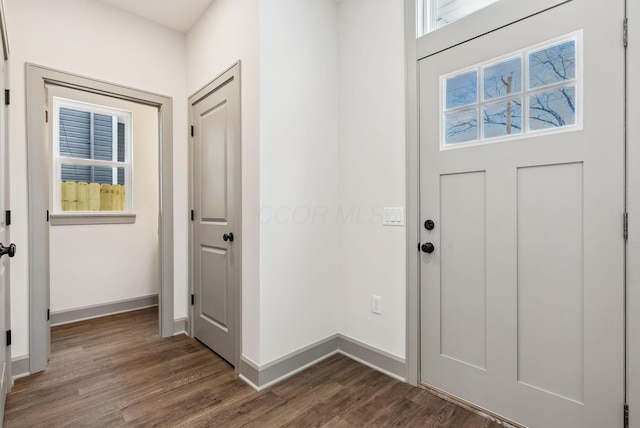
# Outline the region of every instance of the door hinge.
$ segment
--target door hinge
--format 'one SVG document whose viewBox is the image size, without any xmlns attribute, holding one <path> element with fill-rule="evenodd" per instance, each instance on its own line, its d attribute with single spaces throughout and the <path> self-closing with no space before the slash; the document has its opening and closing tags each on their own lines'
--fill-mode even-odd
<svg viewBox="0 0 640 428">
<path fill-rule="evenodd" d="M 628 45 L 628 18 L 624 18 L 623 23 L 623 46 L 626 48 Z"/>
<path fill-rule="evenodd" d="M 191 125 L 190 130 L 191 137 L 194 137 L 194 127 L 195 126 Z"/>
<path fill-rule="evenodd" d="M 11 211 L 9 210 L 8 209 L 5 213 L 5 224 L 6 226 L 10 226 L 11 224 Z"/>
<path fill-rule="evenodd" d="M 190 215 L 191 221 L 194 221 L 195 215 L 195 211 L 193 210 L 191 210 Z"/>
<path fill-rule="evenodd" d="M 9 89 L 5 89 L 5 105 L 10 105 L 10 91 Z"/>
<path fill-rule="evenodd" d="M 624 428 L 629 428 L 629 406 L 626 402 L 624 405 Z"/>
<path fill-rule="evenodd" d="M 47 321 L 50 321 L 50 309 L 47 309 Z"/>
<path fill-rule="evenodd" d="M 626 211 L 623 215 L 623 236 L 624 240 L 627 240 L 628 238 L 628 214 Z"/>
<path fill-rule="evenodd" d="M 6 333 L 6 346 L 11 346 L 12 342 L 12 335 L 11 330 L 7 330 Z"/>
<path fill-rule="evenodd" d="M 48 116 L 48 112 L 49 111 L 45 110 L 45 123 L 48 123 L 49 119 Z"/>
<path fill-rule="evenodd" d="M 191 294 L 191 305 L 194 305 L 195 303 L 195 294 Z"/>
<path fill-rule="evenodd" d="M 50 218 L 49 211 L 48 209 L 46 212 L 46 221 L 49 222 Z"/>
</svg>

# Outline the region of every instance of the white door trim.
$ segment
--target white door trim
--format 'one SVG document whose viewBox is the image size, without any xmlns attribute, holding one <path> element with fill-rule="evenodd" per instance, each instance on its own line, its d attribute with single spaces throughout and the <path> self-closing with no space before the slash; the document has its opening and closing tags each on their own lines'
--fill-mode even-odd
<svg viewBox="0 0 640 428">
<path fill-rule="evenodd" d="M 157 107 L 159 114 L 159 189 L 160 194 L 159 213 L 159 250 L 160 276 L 159 307 L 160 311 L 159 328 L 161 337 L 169 337 L 174 335 L 174 278 L 173 211 L 173 103 L 172 98 L 32 64 L 26 64 L 27 82 L 27 138 L 29 225 L 29 373 L 43 371 L 47 366 L 49 338 L 49 323 L 47 319 L 49 300 L 49 240 L 48 211 L 49 174 L 43 113 L 43 108 L 46 104 L 45 84 L 53 84 L 109 96 Z"/>
</svg>

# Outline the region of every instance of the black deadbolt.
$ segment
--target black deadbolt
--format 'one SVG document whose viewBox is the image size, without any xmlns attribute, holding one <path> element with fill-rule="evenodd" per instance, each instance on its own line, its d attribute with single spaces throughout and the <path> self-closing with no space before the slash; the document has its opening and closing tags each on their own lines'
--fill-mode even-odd
<svg viewBox="0 0 640 428">
<path fill-rule="evenodd" d="M 433 244 L 429 242 L 422 244 L 421 249 L 423 252 L 427 253 L 431 253 L 433 252 L 435 248 Z"/>
<path fill-rule="evenodd" d="M 426 220 L 424 224 L 424 227 L 429 231 L 434 229 L 435 225 L 435 223 L 431 220 Z"/>
<path fill-rule="evenodd" d="M 225 234 L 223 235 L 223 239 L 225 242 L 228 241 L 233 242 L 234 238 L 233 233 L 230 232 L 229 234 Z"/>
</svg>

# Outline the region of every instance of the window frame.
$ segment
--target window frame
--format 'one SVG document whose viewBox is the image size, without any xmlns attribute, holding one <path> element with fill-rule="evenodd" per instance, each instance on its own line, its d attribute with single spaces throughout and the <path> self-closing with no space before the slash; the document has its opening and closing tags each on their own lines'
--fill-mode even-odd
<svg viewBox="0 0 640 428">
<path fill-rule="evenodd" d="M 443 28 L 457 21 L 488 7 L 500 0 L 486 0 L 489 2 L 483 6 L 475 7 L 471 7 L 470 10 L 454 19 L 441 25 L 438 25 L 438 9 L 437 0 L 418 0 L 418 7 L 420 19 L 417 26 L 417 36 L 419 37 L 433 32 Z"/>
<path fill-rule="evenodd" d="M 91 224 L 121 224 L 134 223 L 136 216 L 134 211 L 133 152 L 133 113 L 129 111 L 61 97 L 52 96 L 51 145 L 50 167 L 51 175 L 51 225 Z M 118 123 L 125 123 L 124 144 L 124 163 L 113 159 L 116 155 L 115 151 L 111 161 L 60 156 L 60 112 L 61 108 L 122 118 L 122 120 L 113 120 L 113 136 L 117 135 L 117 129 Z M 116 168 L 124 168 L 125 206 L 125 211 L 63 211 L 61 201 L 62 164 L 69 164 Z M 112 145 L 117 146 L 117 138 Z"/>
<path fill-rule="evenodd" d="M 578 131 L 583 129 L 583 81 L 582 73 L 583 67 L 583 29 L 560 36 L 469 66 L 441 75 L 439 79 L 439 147 L 443 151 L 478 146 L 560 133 Z M 529 74 L 529 55 L 536 52 L 571 41 L 575 42 L 575 78 L 562 82 L 552 83 L 530 89 Z M 530 105 L 529 100 L 530 96 L 565 87 L 575 87 L 575 120 L 573 124 L 553 128 L 539 129 L 530 129 L 529 109 Z M 484 98 L 484 79 L 483 70 L 497 64 L 505 62 L 518 57 L 522 58 L 521 76 L 522 82 L 520 92 L 510 96 L 506 95 L 486 100 Z M 483 134 L 484 124 L 482 113 L 484 107 L 519 98 L 521 102 L 521 133 L 515 134 L 485 138 Z M 461 111 L 474 108 L 478 110 L 477 138 L 468 142 L 446 144 L 446 114 L 457 111 Z M 466 74 L 476 70 L 477 76 L 477 97 L 475 103 L 448 109 L 446 107 L 446 80 Z"/>
</svg>

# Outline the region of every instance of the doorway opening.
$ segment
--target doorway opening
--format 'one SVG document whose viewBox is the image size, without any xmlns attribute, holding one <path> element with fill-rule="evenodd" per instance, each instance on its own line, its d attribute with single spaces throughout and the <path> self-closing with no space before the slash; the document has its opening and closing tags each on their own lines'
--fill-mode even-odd
<svg viewBox="0 0 640 428">
<path fill-rule="evenodd" d="M 111 159 L 75 159 L 69 151 L 60 150 L 60 140 L 56 159 L 52 154 L 55 145 L 48 136 L 48 120 L 60 120 L 51 107 L 57 106 L 59 113 L 62 100 L 75 99 L 76 104 L 63 106 L 73 114 L 86 113 L 93 97 L 110 100 L 122 111 L 139 106 L 155 129 L 153 148 L 158 159 L 151 169 L 155 175 L 155 195 L 141 195 L 143 205 L 156 205 L 151 210 L 157 213 L 157 221 L 150 221 L 157 233 L 155 269 L 158 284 L 159 330 L 161 338 L 174 335 L 173 304 L 173 221 L 172 100 L 166 97 L 34 65 L 27 64 L 27 128 L 29 203 L 29 291 L 29 372 L 34 373 L 46 369 L 49 354 L 51 317 L 50 292 L 52 253 L 51 243 L 60 241 L 56 235 L 62 228 L 52 233 L 50 225 L 131 223 L 136 217 L 131 196 L 134 191 L 132 177 L 125 161 L 133 158 L 134 153 L 118 158 L 118 152 L 127 153 L 126 144 L 120 149 L 114 145 Z M 63 181 L 74 187 L 73 191 L 87 194 L 87 207 L 69 206 L 72 199 L 65 191 Z M 93 208 L 92 212 L 85 212 L 92 200 L 109 197 L 111 203 L 115 194 L 116 210 L 109 203 L 109 210 Z M 71 180 L 62 176 L 54 178 L 53 173 L 93 171 L 94 175 Z M 114 136 L 127 120 L 120 120 L 118 114 L 110 115 L 101 110 L 101 119 L 112 118 Z M 106 253 L 119 251 L 117 245 L 110 248 L 99 248 Z M 89 245 L 100 247 L 100 237 L 96 236 Z M 106 267 L 105 271 L 118 271 L 120 266 Z M 101 178 L 96 178 L 95 170 L 103 172 Z M 64 265 L 73 264 L 73 260 L 64 259 Z M 96 126 L 90 119 L 88 123 L 89 128 Z M 97 187 L 97 197 L 91 198 Z M 89 186 L 94 187 L 93 192 L 89 192 Z M 63 210 L 71 207 L 77 210 Z M 67 206 L 63 200 L 67 196 Z M 144 196 L 151 197 L 146 202 Z M 146 217 L 155 215 L 147 213 Z"/>
</svg>

